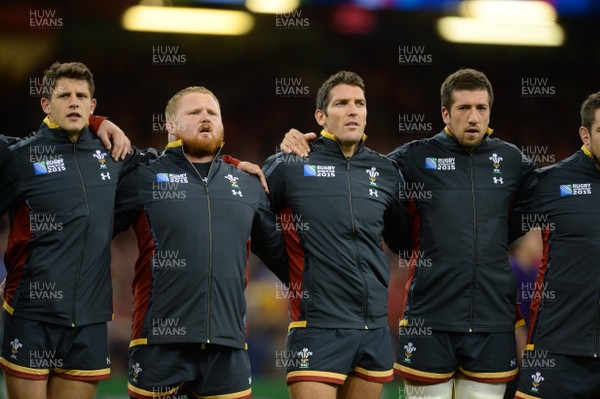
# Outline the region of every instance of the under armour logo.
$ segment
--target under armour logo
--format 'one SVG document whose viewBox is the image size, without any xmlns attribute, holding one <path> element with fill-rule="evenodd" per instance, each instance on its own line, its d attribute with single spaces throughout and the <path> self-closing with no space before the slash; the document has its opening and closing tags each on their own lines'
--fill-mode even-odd
<svg viewBox="0 0 600 399">
<path fill-rule="evenodd" d="M 501 177 L 493 177 L 493 180 L 495 184 L 503 184 L 503 178 Z"/>
<path fill-rule="evenodd" d="M 112 364 L 111 363 L 110 357 L 106 357 L 106 364 L 108 365 Z"/>
<path fill-rule="evenodd" d="M 516 367 L 516 359 L 512 359 L 510 362 L 510 366 L 512 367 Z"/>
<path fill-rule="evenodd" d="M 237 190 L 231 190 L 233 195 L 236 196 L 240 195 L 238 196 L 243 197 L 242 192 L 241 190 L 235 191 Z"/>
<path fill-rule="evenodd" d="M 111 179 L 110 174 L 111 173 L 107 172 L 105 173 L 101 173 L 102 180 L 108 180 L 106 179 L 110 180 Z"/>
<path fill-rule="evenodd" d="M 369 195 L 372 196 L 378 197 L 378 191 L 374 189 L 369 189 Z"/>
</svg>

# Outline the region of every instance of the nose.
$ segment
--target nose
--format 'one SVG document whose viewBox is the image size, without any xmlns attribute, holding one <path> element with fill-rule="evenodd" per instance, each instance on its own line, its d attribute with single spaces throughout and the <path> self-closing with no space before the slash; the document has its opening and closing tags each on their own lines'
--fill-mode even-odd
<svg viewBox="0 0 600 399">
<path fill-rule="evenodd" d="M 476 124 L 479 120 L 479 116 L 478 112 L 476 108 L 471 108 L 468 115 L 468 122 L 472 124 Z"/>
<path fill-rule="evenodd" d="M 201 119 L 204 123 L 204 121 L 209 121 L 210 119 L 210 115 L 208 111 L 206 110 L 202 110 L 200 116 L 201 114 Z"/>
<path fill-rule="evenodd" d="M 77 108 L 79 105 L 78 99 L 76 94 L 73 94 L 69 96 L 69 107 L 72 108 Z"/>
</svg>

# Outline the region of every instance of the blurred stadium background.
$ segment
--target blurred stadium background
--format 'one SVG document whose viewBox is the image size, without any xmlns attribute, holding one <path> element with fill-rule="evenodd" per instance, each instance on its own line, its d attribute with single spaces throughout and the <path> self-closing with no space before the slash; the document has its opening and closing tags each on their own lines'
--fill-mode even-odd
<svg viewBox="0 0 600 399">
<path fill-rule="evenodd" d="M 173 93 L 189 85 L 203 85 L 214 91 L 221 103 L 226 134 L 225 153 L 258 163 L 276 151 L 283 134 L 290 128 L 319 132 L 313 117 L 315 96 L 320 84 L 331 74 L 343 68 L 357 72 L 366 80 L 369 115 L 367 145 L 383 154 L 408 141 L 431 136 L 444 128 L 440 116 L 439 87 L 446 75 L 463 66 L 485 71 L 494 86 L 495 96 L 491 124 L 497 137 L 514 143 L 542 166 L 558 161 L 579 148 L 579 105 L 588 94 L 600 90 L 599 2 L 595 0 L 502 1 L 413 0 L 185 0 L 23 1 L 0 4 L 0 79 L 2 135 L 24 136 L 38 127 L 44 116 L 39 105 L 42 71 L 55 61 L 81 61 L 89 66 L 96 79 L 97 114 L 106 115 L 125 130 L 136 146 L 163 148 L 166 142 L 164 106 Z M 281 357 L 287 325 L 286 300 L 270 273 L 253 256 L 248 289 L 249 345 L 253 370 L 254 398 L 287 398 Z M 98 398 L 125 398 L 127 348 L 130 328 L 132 272 L 137 250 L 132 232 L 119 236 L 113 243 L 114 320 L 109 325 L 114 379 L 101 384 Z M 390 328 L 396 333 L 407 269 L 389 252 L 392 277 L 390 292 Z M 6 216 L 0 222 L 0 255 L 5 251 L 8 232 Z M 398 383 L 386 387 L 386 398 L 399 398 Z"/>
</svg>

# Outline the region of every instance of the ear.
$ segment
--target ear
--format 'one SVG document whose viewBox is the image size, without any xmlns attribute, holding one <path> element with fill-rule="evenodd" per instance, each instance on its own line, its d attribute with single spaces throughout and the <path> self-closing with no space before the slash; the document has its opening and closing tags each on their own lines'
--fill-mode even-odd
<svg viewBox="0 0 600 399">
<path fill-rule="evenodd" d="M 42 109 L 46 115 L 49 115 L 50 113 L 50 100 L 44 97 L 42 97 L 40 102 Z"/>
<path fill-rule="evenodd" d="M 579 131 L 580 137 L 583 143 L 588 150 L 590 147 L 590 136 L 589 131 L 586 127 L 582 126 L 580 126 Z"/>
<path fill-rule="evenodd" d="M 325 118 L 326 116 L 323 110 L 317 109 L 315 111 L 315 115 L 314 115 L 317 122 L 321 127 L 326 127 L 326 123 Z"/>
<path fill-rule="evenodd" d="M 449 110 L 445 107 L 443 107 L 442 106 L 441 111 L 442 118 L 445 124 L 448 125 L 450 122 L 450 114 Z"/>
<path fill-rule="evenodd" d="M 97 102 L 95 98 L 91 100 L 91 114 L 93 114 L 96 106 L 97 104 Z"/>
<path fill-rule="evenodd" d="M 166 121 L 165 126 L 169 136 L 169 141 L 171 141 L 171 137 L 175 137 L 175 133 L 176 129 L 175 127 L 176 123 L 175 121 L 167 120 L 167 123 Z"/>
</svg>

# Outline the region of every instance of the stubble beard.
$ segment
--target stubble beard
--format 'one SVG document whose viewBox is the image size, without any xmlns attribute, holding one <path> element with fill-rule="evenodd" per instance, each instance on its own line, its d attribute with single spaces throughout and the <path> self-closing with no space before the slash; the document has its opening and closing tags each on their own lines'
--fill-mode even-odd
<svg viewBox="0 0 600 399">
<path fill-rule="evenodd" d="M 182 139 L 184 149 L 186 153 L 192 156 L 197 157 L 214 156 L 222 145 L 224 138 L 224 132 L 221 132 L 221 136 L 217 137 L 203 138 L 199 136 L 195 136 L 190 139 Z"/>
</svg>

